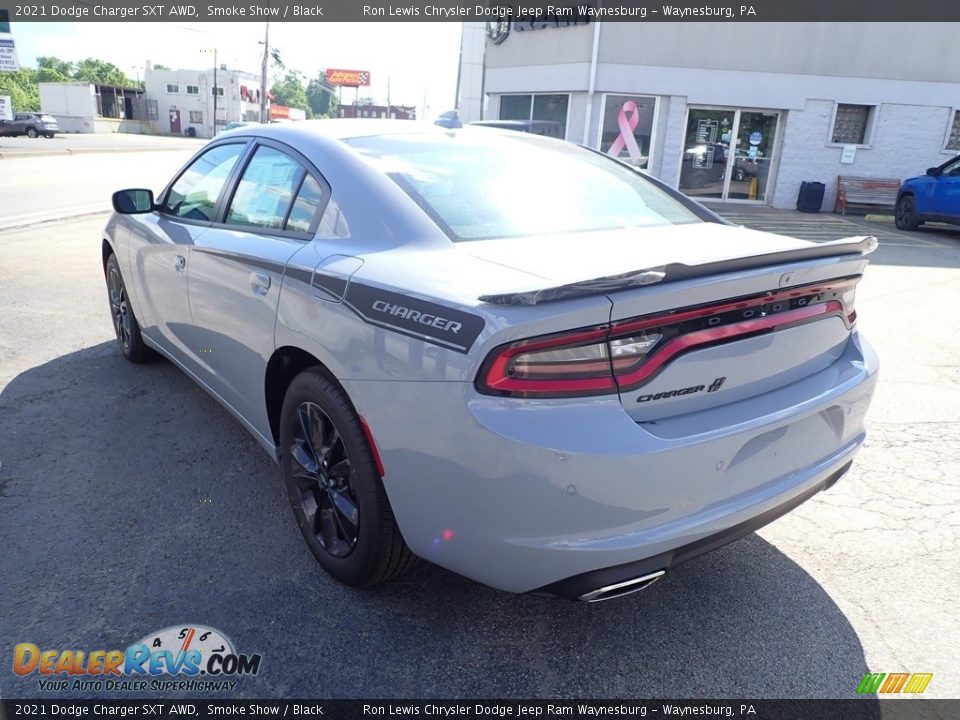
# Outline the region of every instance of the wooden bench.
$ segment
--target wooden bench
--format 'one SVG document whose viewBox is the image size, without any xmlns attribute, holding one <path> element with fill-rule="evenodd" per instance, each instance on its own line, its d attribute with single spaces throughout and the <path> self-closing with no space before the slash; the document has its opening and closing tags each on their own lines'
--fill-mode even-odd
<svg viewBox="0 0 960 720">
<path fill-rule="evenodd" d="M 834 212 L 840 211 L 845 215 L 848 204 L 895 207 L 898 191 L 901 183 L 899 179 L 869 178 L 864 177 L 838 176 L 838 184 L 837 195 Z"/>
</svg>

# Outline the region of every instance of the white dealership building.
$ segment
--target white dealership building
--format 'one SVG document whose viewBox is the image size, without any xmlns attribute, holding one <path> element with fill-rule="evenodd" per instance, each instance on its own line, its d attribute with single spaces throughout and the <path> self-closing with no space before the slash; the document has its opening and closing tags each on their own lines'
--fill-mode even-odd
<svg viewBox="0 0 960 720">
<path fill-rule="evenodd" d="M 545 120 L 559 123 L 565 139 L 619 155 L 669 184 L 703 200 L 763 203 L 779 208 L 794 207 L 801 181 L 821 181 L 827 186 L 823 209 L 832 209 L 838 175 L 904 179 L 960 153 L 960 47 L 956 40 L 956 27 L 948 23 L 844 23 L 626 22 L 473 24 L 464 24 L 460 74 L 459 110 L 462 120 L 495 119 Z"/>
</svg>

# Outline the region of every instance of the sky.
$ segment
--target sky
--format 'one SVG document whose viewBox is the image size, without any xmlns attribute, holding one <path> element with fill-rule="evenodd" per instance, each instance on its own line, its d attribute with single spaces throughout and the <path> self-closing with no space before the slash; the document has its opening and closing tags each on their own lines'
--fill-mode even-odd
<svg viewBox="0 0 960 720">
<path fill-rule="evenodd" d="M 415 105 L 419 116 L 428 119 L 454 107 L 460 42 L 461 24 L 452 22 L 350 23 L 275 22 L 270 24 L 270 46 L 278 49 L 286 68 L 299 70 L 309 78 L 328 67 L 371 71 L 371 87 L 360 89 L 360 97 L 369 96 L 385 104 L 389 77 L 391 104 Z M 177 69 L 200 69 L 213 67 L 213 54 L 202 50 L 217 48 L 218 63 L 260 75 L 264 22 L 143 23 L 131 22 L 100 23 L 94 22 L 37 23 L 17 22 L 11 26 L 21 65 L 35 66 L 36 57 L 51 55 L 73 62 L 90 56 L 115 64 L 133 80 L 142 75 L 147 60 Z M 352 101 L 356 92 L 351 88 L 343 88 L 343 102 Z"/>
</svg>

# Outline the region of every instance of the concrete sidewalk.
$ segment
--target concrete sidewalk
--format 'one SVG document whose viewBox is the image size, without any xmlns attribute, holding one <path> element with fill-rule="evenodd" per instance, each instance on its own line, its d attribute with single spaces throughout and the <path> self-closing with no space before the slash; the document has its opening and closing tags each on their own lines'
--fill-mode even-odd
<svg viewBox="0 0 960 720">
<path fill-rule="evenodd" d="M 88 153 L 111 153 L 189 150 L 199 149 L 207 140 L 199 138 L 139 135 L 117 133 L 115 134 L 59 134 L 51 139 L 44 138 L 10 137 L 0 138 L 0 159 L 27 158 L 54 155 L 68 155 Z"/>
</svg>

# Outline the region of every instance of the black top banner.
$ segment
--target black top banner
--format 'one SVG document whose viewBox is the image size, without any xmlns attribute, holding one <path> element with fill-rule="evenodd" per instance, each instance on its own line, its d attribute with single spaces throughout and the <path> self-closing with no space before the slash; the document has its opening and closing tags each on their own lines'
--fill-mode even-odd
<svg viewBox="0 0 960 720">
<path fill-rule="evenodd" d="M 162 22 L 204 21 L 296 22 L 387 21 L 479 21 L 524 23 L 531 27 L 601 21 L 682 22 L 772 22 L 795 21 L 835 22 L 947 22 L 960 20 L 960 3 L 942 0 L 753 0 L 736 2 L 652 2 L 646 0 L 527 0 L 523 2 L 488 0 L 437 0 L 430 2 L 415 0 L 183 0 L 176 1 L 134 0 L 0 0 L 0 9 L 8 10 L 11 22 L 113 21 Z"/>
<path fill-rule="evenodd" d="M 489 700 L 215 700 L 199 698 L 180 700 L 0 700 L 0 717 L 7 720 L 111 717 L 162 720 L 169 718 L 187 718 L 202 720 L 209 718 L 266 717 L 296 718 L 300 720 L 381 718 L 389 720 L 405 717 L 444 719 L 496 720 L 524 718 L 691 718 L 713 720 L 728 718 L 748 720 L 916 720 L 955 717 L 960 709 L 960 700 L 924 700 L 920 699 L 886 700 L 867 697 L 853 700 L 655 700 Z"/>
</svg>

